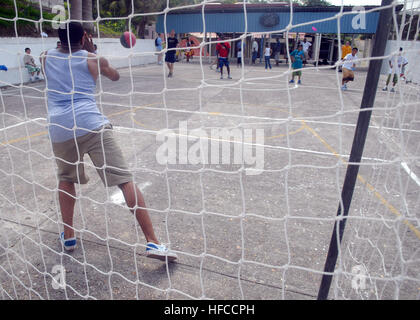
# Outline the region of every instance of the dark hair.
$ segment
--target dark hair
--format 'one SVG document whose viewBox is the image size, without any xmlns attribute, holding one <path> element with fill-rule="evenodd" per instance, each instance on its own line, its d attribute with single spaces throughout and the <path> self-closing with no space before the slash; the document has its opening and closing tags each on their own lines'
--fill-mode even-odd
<svg viewBox="0 0 420 320">
<path fill-rule="evenodd" d="M 60 41 L 66 46 L 76 45 L 80 43 L 84 34 L 84 30 L 82 24 L 78 22 L 71 22 L 67 24 L 66 28 L 63 29 L 59 28 L 58 31 Z M 67 35 L 67 31 L 69 34 L 70 39 L 68 41 Z M 68 31 L 67 30 L 68 27 Z"/>
<path fill-rule="evenodd" d="M 400 47 L 399 51 L 403 51 L 403 49 L 404 48 Z"/>
<path fill-rule="evenodd" d="M 25 47 L 25 53 L 28 49 L 29 50 L 31 49 L 27 47 L 26 49 Z"/>
<path fill-rule="evenodd" d="M 357 47 L 353 47 L 352 50 L 354 50 L 358 51 L 358 48 Z"/>
</svg>

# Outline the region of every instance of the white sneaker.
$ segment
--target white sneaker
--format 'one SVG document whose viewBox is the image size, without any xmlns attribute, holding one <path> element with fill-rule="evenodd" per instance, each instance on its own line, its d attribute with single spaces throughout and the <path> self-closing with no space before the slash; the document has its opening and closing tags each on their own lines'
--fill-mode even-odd
<svg viewBox="0 0 420 320">
<path fill-rule="evenodd" d="M 348 86 L 344 85 L 341 87 L 342 91 L 346 91 L 347 89 L 347 87 Z"/>
<path fill-rule="evenodd" d="M 386 86 L 381 90 L 383 91 L 387 91 L 388 89 L 388 87 Z"/>
<path fill-rule="evenodd" d="M 160 245 L 150 242 L 149 241 L 146 245 L 146 256 L 150 258 L 158 259 L 165 262 L 167 257 L 168 262 L 174 261 L 178 258 L 176 254 L 172 252 L 164 245 Z"/>
<path fill-rule="evenodd" d="M 393 88 L 391 88 L 390 92 L 395 92 L 395 89 Z"/>
<path fill-rule="evenodd" d="M 220 79 L 223 79 L 223 76 L 221 76 Z"/>
</svg>

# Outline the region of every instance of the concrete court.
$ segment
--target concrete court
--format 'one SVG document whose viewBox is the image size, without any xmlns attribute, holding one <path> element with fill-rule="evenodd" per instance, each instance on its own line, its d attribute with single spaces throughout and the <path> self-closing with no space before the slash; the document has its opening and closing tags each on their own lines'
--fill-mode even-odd
<svg viewBox="0 0 420 320">
<path fill-rule="evenodd" d="M 113 122 L 114 131 L 139 186 L 143 191 L 158 236 L 179 254 L 179 262 L 170 265 L 144 257 L 144 237 L 122 200 L 117 188 L 104 188 L 88 157 L 84 158 L 90 182 L 78 188 L 75 221 L 79 246 L 73 254 L 64 254 L 57 238 L 62 227 L 56 192 L 55 164 L 45 127 L 46 109 L 42 82 L 2 90 L 0 173 L 0 299 L 179 299 L 200 298 L 225 299 L 316 299 L 339 200 L 366 76 L 364 71 L 356 71 L 356 79 L 342 95 L 338 85 L 342 74 L 330 69 L 304 69 L 301 87 L 289 84 L 285 65 L 267 71 L 260 65 L 238 68 L 232 63 L 232 80 L 223 79 L 207 65 L 176 63 L 174 78 L 168 79 L 162 66 L 153 65 L 120 70 L 121 78 L 117 83 L 104 79 L 98 85 L 98 103 L 103 112 Z M 418 299 L 420 291 L 419 212 L 420 142 L 419 86 L 401 83 L 395 94 L 379 90 L 385 81 L 382 75 L 370 128 L 337 270 L 330 293 L 330 299 Z M 189 130 L 197 128 L 259 128 L 264 130 L 264 169 L 260 174 L 248 175 L 237 164 L 157 164 L 156 153 L 161 143 L 156 141 L 156 132 L 169 127 L 177 132 L 180 121 L 187 121 Z M 63 265 L 66 271 L 66 289 L 54 290 L 51 284 L 54 265 Z M 361 265 L 366 269 L 365 288 L 361 292 L 352 288 L 352 267 Z"/>
</svg>

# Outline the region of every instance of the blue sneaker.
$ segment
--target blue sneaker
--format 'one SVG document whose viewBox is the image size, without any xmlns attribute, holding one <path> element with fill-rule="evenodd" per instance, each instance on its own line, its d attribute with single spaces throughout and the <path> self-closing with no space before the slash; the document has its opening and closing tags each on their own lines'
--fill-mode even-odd
<svg viewBox="0 0 420 320">
<path fill-rule="evenodd" d="M 166 256 L 168 260 L 168 262 L 170 262 L 175 260 L 178 258 L 176 254 L 170 251 L 167 247 L 163 245 L 159 245 L 151 242 L 146 243 L 146 256 L 150 258 L 158 259 L 162 261 L 166 261 Z"/>
<path fill-rule="evenodd" d="M 60 236 L 60 240 L 63 246 L 66 251 L 73 251 L 76 247 L 76 239 L 75 237 L 67 239 L 64 239 L 64 232 L 62 232 Z"/>
<path fill-rule="evenodd" d="M 289 83 L 294 83 L 294 80 L 290 80 Z"/>
</svg>

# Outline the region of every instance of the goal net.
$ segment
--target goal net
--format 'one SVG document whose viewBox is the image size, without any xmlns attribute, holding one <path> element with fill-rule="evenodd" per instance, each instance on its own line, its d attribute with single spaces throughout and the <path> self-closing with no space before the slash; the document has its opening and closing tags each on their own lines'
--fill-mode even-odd
<svg viewBox="0 0 420 320">
<path fill-rule="evenodd" d="M 420 275 L 420 126 L 419 29 L 420 1 L 387 1 L 363 7 L 351 7 L 334 0 L 327 6 L 310 6 L 311 1 L 287 1 L 279 4 L 269 1 L 135 1 L 31 1 L 6 0 L 0 14 L 0 87 L 0 299 L 317 299 L 323 280 L 330 276 L 332 285 L 325 287 L 328 299 L 420 299 Z M 117 186 L 105 187 L 97 171 L 112 170 L 104 153 L 104 166 L 98 167 L 77 147 L 74 152 L 75 163 L 56 156 L 49 134 L 48 96 L 51 91 L 40 67 L 40 54 L 58 47 L 57 27 L 69 21 L 81 22 L 92 38 L 97 56 L 107 59 L 119 72 L 119 81 L 112 81 L 99 72 L 93 96 L 99 111 L 113 124 L 112 133 L 125 158 L 133 180 L 143 195 L 157 238 L 179 257 L 174 263 L 147 258 L 145 236 Z M 75 251 L 67 252 L 58 238 L 64 227 L 61 213 L 57 167 L 59 161 L 83 167 L 90 182 L 76 185 L 73 227 L 77 243 Z M 346 221 L 331 273 L 325 269 L 335 224 Z M 380 56 L 372 57 L 382 21 L 391 28 L 385 33 L 386 48 Z M 371 112 L 366 141 L 356 139 L 359 119 Z M 343 190 L 348 165 L 358 166 L 353 187 Z M 363 150 L 361 162 L 349 163 L 352 146 Z M 119 39 L 127 30 L 137 37 L 124 48 Z M 368 91 L 374 95 L 374 104 L 366 107 L 361 101 Z M 351 200 L 347 215 L 337 214 L 337 209 L 344 208 L 349 189 Z M 375 60 L 383 63 L 376 69 L 369 67 Z M 72 135 L 85 127 L 74 124 Z M 389 21 L 382 20 L 385 12 L 391 12 Z M 75 52 L 64 59 L 80 59 Z M 74 88 L 79 77 L 70 75 Z M 69 77 L 64 71 L 53 79 Z M 78 168 L 76 181 L 84 180 Z M 77 96 L 84 92 L 60 92 Z M 72 114 L 78 112 L 72 99 Z M 369 82 L 374 73 L 380 80 Z M 174 59 L 172 72 L 168 65 Z"/>
</svg>

